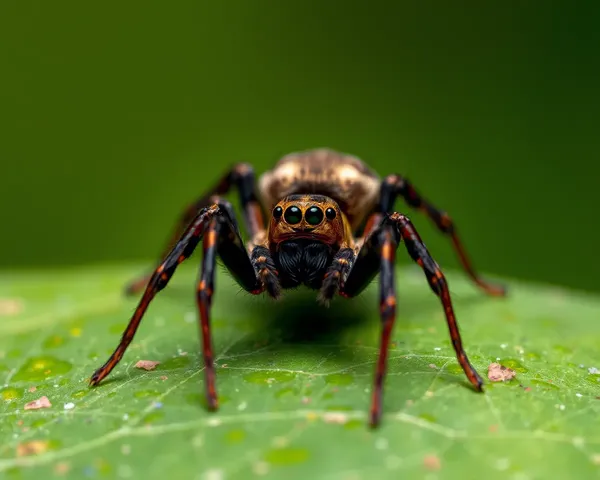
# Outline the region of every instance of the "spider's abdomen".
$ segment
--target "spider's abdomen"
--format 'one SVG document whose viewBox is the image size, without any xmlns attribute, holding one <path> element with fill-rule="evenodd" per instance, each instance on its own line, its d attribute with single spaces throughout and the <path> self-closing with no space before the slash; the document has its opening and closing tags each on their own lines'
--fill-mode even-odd
<svg viewBox="0 0 600 480">
<path fill-rule="evenodd" d="M 273 257 L 277 268 L 279 272 L 280 281 L 282 288 L 293 288 L 302 285 L 315 289 L 320 288 L 327 268 L 331 263 L 333 258 L 333 252 L 330 246 L 322 243 L 307 239 L 285 241 L 281 243 Z"/>
<path fill-rule="evenodd" d="M 379 195 L 380 185 L 380 179 L 366 164 L 356 157 L 324 148 L 288 154 L 279 160 L 272 170 L 264 173 L 259 180 L 259 189 L 262 200 L 267 209 L 271 209 L 278 201 L 287 196 L 295 194 L 318 194 L 327 196 L 336 201 L 348 219 L 352 230 L 356 229 L 376 204 Z"/>
</svg>

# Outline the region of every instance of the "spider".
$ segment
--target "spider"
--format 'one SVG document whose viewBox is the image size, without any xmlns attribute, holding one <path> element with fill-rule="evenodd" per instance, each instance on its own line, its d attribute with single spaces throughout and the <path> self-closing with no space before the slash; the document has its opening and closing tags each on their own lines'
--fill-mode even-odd
<svg viewBox="0 0 600 480">
<path fill-rule="evenodd" d="M 129 294 L 144 292 L 117 348 L 104 365 L 94 372 L 90 380 L 92 386 L 100 383 L 120 361 L 133 338 L 145 312 L 155 295 L 166 287 L 179 265 L 190 256 L 202 240 L 203 256 L 196 297 L 200 323 L 205 370 L 205 386 L 209 410 L 217 410 L 218 404 L 210 325 L 210 316 L 217 256 L 244 290 L 255 296 L 264 292 L 275 299 L 281 296 L 281 291 L 303 285 L 318 291 L 318 301 L 327 304 L 337 295 L 355 298 L 379 275 L 379 308 L 382 327 L 378 359 L 376 363 L 369 418 L 371 426 L 379 425 L 381 419 L 383 387 L 390 339 L 396 315 L 395 272 L 394 268 L 396 249 L 402 241 L 409 255 L 423 270 L 429 286 L 441 301 L 457 359 L 475 391 L 483 391 L 483 382 L 464 351 L 446 279 L 440 268 L 430 254 L 408 217 L 393 210 L 398 195 L 410 206 L 425 213 L 443 233 L 449 236 L 463 267 L 473 281 L 486 293 L 493 296 L 505 296 L 505 287 L 486 282 L 475 272 L 461 243 L 452 219 L 420 195 L 405 177 L 395 174 L 380 179 L 360 158 L 323 148 L 288 154 L 256 181 L 253 168 L 244 162 L 233 166 L 210 191 L 186 209 L 154 272 L 130 283 L 126 289 Z M 245 226 L 251 239 L 244 245 L 232 205 L 222 197 L 233 188 L 238 189 Z M 270 212 L 266 227 L 263 219 L 266 211 Z"/>
</svg>

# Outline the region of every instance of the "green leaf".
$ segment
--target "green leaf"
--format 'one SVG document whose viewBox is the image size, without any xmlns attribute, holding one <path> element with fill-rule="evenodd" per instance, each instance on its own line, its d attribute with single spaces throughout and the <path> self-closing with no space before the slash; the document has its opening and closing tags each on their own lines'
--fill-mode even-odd
<svg viewBox="0 0 600 480">
<path fill-rule="evenodd" d="M 489 364 L 496 361 L 517 371 L 516 378 L 506 383 L 487 383 L 484 395 L 470 390 L 454 356 L 440 305 L 417 268 L 398 269 L 398 314 L 385 389 L 383 426 L 374 432 L 366 425 L 379 332 L 376 285 L 356 300 L 337 299 L 328 310 L 317 305 L 313 291 L 290 291 L 279 304 L 240 292 L 229 276 L 220 272 L 214 299 L 213 322 L 221 410 L 209 414 L 204 407 L 204 388 L 194 296 L 197 271 L 191 263 L 183 265 L 167 289 L 156 297 L 123 361 L 98 388 L 89 389 L 86 380 L 114 349 L 137 301 L 120 295 L 125 282 L 145 269 L 139 265 L 6 274 L 0 278 L 0 374 L 5 378 L 0 397 L 0 478 L 188 478 L 192 479 L 271 478 L 383 479 L 388 478 L 462 478 L 471 471 L 490 478 L 597 478 L 600 466 L 600 376 L 594 368 L 600 368 L 600 300 L 590 295 L 511 281 L 508 299 L 487 298 L 458 272 L 447 273 L 468 356 L 484 378 Z M 24 404 L 47 395 L 51 408 L 24 411 Z M 162 362 L 149 372 L 133 367 L 139 359 Z"/>
</svg>

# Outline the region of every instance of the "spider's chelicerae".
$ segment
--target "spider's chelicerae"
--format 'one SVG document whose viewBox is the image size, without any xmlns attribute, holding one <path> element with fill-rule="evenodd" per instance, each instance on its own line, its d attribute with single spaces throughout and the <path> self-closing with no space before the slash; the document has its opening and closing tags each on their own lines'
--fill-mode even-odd
<svg viewBox="0 0 600 480">
<path fill-rule="evenodd" d="M 142 277 L 127 287 L 130 294 L 146 289 L 116 349 L 106 363 L 92 375 L 91 384 L 96 385 L 106 377 L 121 359 L 131 341 L 150 302 L 159 291 L 165 288 L 179 264 L 190 256 L 201 240 L 204 254 L 197 290 L 197 299 L 202 335 L 208 408 L 216 409 L 218 404 L 210 327 L 210 314 L 217 254 L 243 289 L 255 296 L 264 292 L 274 298 L 280 297 L 281 290 L 304 285 L 318 291 L 319 301 L 326 303 L 336 295 L 354 297 L 361 293 L 376 275 L 380 275 L 380 312 L 382 331 L 370 412 L 370 424 L 378 425 L 382 411 L 382 389 L 391 332 L 395 320 L 396 298 L 394 283 L 395 250 L 402 241 L 410 256 L 423 270 L 430 287 L 441 300 L 453 345 L 459 362 L 469 380 L 476 390 L 481 391 L 483 381 L 469 361 L 463 348 L 446 280 L 437 263 L 433 260 L 412 223 L 404 214 L 393 211 L 398 195 L 410 206 L 424 212 L 442 232 L 450 237 L 463 267 L 476 284 L 490 295 L 501 296 L 506 292 L 503 287 L 488 283 L 479 277 L 472 267 L 449 216 L 424 199 L 403 176 L 395 174 L 381 179 L 358 158 L 326 149 L 317 149 L 285 156 L 256 182 L 252 166 L 243 163 L 234 166 L 215 187 L 186 210 L 158 266 L 152 275 Z M 222 197 L 233 187 L 239 191 L 244 222 L 251 239 L 244 245 L 232 205 Z"/>
</svg>

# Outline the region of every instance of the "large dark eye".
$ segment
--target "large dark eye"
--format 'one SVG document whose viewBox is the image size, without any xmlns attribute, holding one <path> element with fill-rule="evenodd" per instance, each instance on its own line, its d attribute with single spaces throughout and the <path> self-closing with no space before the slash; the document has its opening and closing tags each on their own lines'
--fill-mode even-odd
<svg viewBox="0 0 600 480">
<path fill-rule="evenodd" d="M 283 214 L 283 210 L 281 206 L 277 206 L 273 211 L 273 216 L 275 219 L 279 219 L 282 215 Z"/>
<path fill-rule="evenodd" d="M 300 209 L 296 206 L 291 206 L 286 209 L 284 216 L 285 219 L 288 224 L 299 224 L 302 219 L 302 213 Z"/>
<path fill-rule="evenodd" d="M 313 207 L 308 208 L 305 214 L 305 219 L 308 224 L 312 225 L 316 225 L 320 224 L 323 219 L 323 212 L 320 208 L 316 206 L 311 206 Z"/>
<path fill-rule="evenodd" d="M 332 220 L 336 217 L 336 213 L 335 209 L 334 209 L 330 207 L 329 209 L 328 207 L 325 213 L 327 219 Z"/>
</svg>

